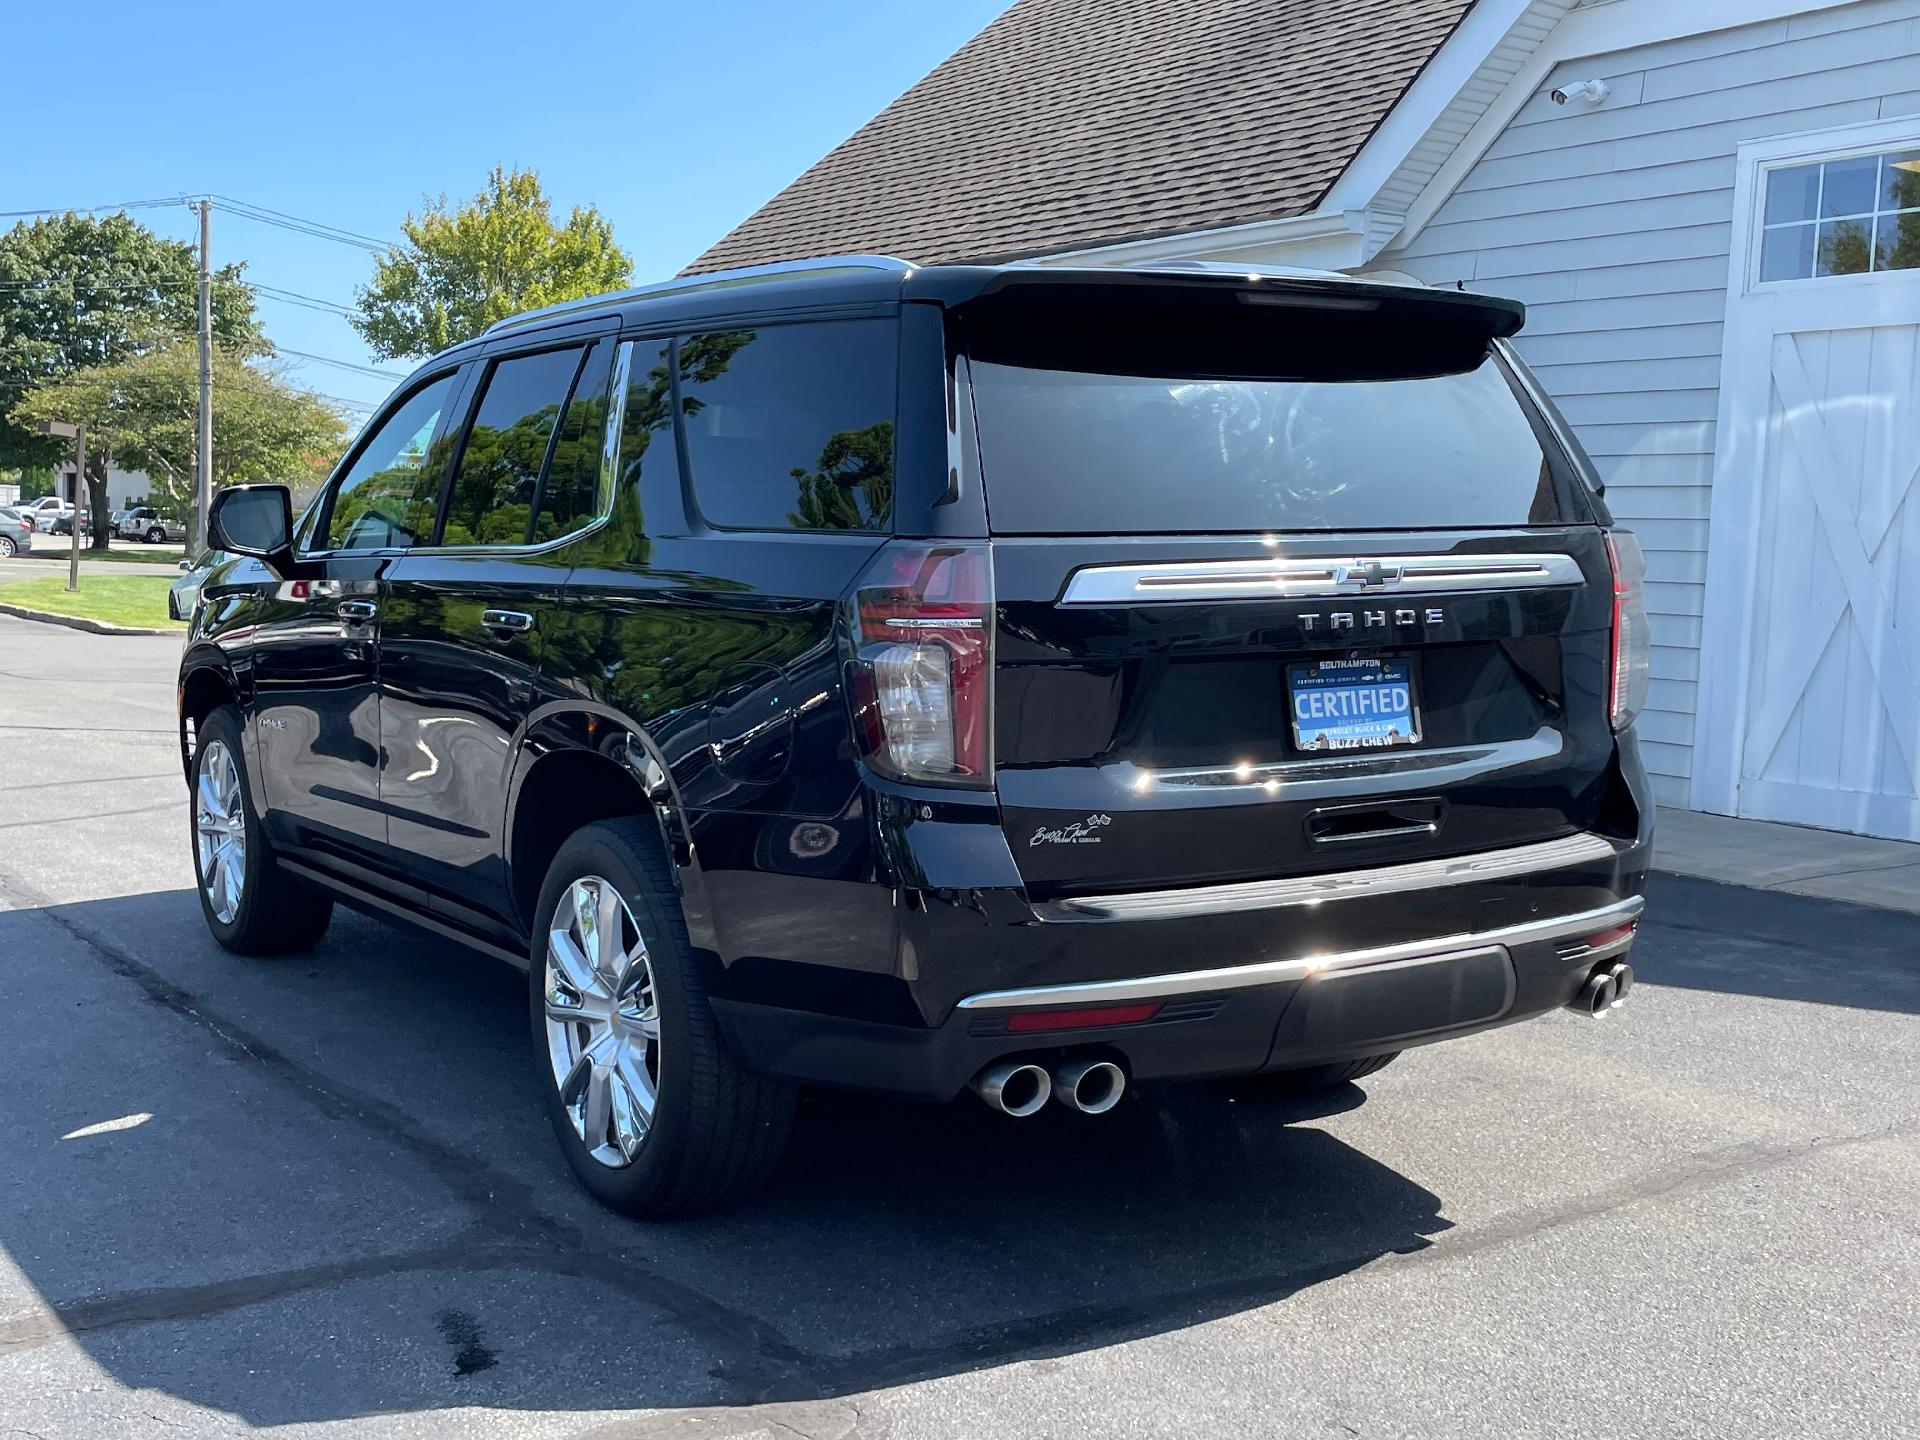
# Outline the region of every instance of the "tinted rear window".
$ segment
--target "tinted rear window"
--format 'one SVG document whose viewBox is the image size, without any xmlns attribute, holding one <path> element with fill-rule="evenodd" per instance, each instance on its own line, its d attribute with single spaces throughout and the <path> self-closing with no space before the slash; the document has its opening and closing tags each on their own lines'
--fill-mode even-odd
<svg viewBox="0 0 1920 1440">
<path fill-rule="evenodd" d="M 1500 365 L 1490 358 L 1466 372 L 1405 378 L 1335 380 L 1190 378 L 1038 368 L 975 359 L 972 376 L 990 521 L 999 533 L 1096 534 L 1497 527 L 1556 524 L 1579 519 L 1563 467 L 1553 464 Z"/>
</svg>

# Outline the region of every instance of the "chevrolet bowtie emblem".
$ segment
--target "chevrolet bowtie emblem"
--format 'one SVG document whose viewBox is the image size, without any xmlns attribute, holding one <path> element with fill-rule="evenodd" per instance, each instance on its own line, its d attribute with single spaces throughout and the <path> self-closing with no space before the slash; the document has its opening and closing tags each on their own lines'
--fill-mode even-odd
<svg viewBox="0 0 1920 1440">
<path fill-rule="evenodd" d="M 1384 565 L 1377 561 L 1370 560 L 1336 568 L 1336 583 L 1344 585 L 1349 584 L 1364 588 L 1398 582 L 1402 578 L 1403 568 L 1397 565 Z"/>
</svg>

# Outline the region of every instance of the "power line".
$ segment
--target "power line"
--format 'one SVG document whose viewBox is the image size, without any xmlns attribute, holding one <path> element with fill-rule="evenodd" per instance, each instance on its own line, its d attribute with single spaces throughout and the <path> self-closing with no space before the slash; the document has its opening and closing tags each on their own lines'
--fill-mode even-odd
<svg viewBox="0 0 1920 1440">
<path fill-rule="evenodd" d="M 396 382 L 406 378 L 405 373 L 388 371 L 375 367 L 276 345 L 274 349 L 277 354 L 291 355 L 303 359 L 333 366 L 342 369 Z"/>
<path fill-rule="evenodd" d="M 0 218 L 27 218 L 60 215 L 72 213 L 89 214 L 101 212 L 151 208 L 187 204 L 188 197 L 180 195 L 169 197 L 143 199 L 91 206 L 66 206 L 0 211 Z"/>
<path fill-rule="evenodd" d="M 220 202 L 226 212 L 267 224 L 379 254 L 393 247 L 394 242 L 364 235 L 328 223 L 290 214 L 215 193 L 209 198 Z"/>
</svg>

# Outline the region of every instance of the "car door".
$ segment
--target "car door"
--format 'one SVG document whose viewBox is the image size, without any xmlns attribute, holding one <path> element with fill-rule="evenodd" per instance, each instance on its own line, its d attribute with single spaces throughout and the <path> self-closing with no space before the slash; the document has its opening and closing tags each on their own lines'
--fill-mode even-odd
<svg viewBox="0 0 1920 1440">
<path fill-rule="evenodd" d="M 450 368 L 409 386 L 368 429 L 327 487 L 303 542 L 299 578 L 280 583 L 261 605 L 252 650 L 255 732 L 269 823 L 279 843 L 314 854 L 377 863 L 386 856 L 387 821 L 380 807 L 379 614 L 382 575 L 395 558 L 433 533 L 445 468 L 444 432 L 458 386 L 459 370 Z"/>
<path fill-rule="evenodd" d="M 601 473 L 615 337 L 574 334 L 559 341 L 491 348 L 479 363 L 443 509 L 440 544 L 397 559 L 386 575 L 382 605 L 382 800 L 393 848 L 407 855 L 412 876 L 445 899 L 454 917 L 472 924 L 474 911 L 511 923 L 502 831 L 511 761 L 522 724 L 540 697 L 542 622 L 552 614 L 571 561 L 570 540 L 603 517 L 611 478 Z"/>
</svg>

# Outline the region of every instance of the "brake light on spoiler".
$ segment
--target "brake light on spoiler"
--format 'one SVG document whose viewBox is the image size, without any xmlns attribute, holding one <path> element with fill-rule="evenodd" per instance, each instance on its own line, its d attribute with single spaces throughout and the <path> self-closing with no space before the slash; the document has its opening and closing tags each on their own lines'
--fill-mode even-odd
<svg viewBox="0 0 1920 1440">
<path fill-rule="evenodd" d="M 848 669 L 856 732 L 867 761 L 880 773 L 910 782 L 978 786 L 992 784 L 991 703 L 993 652 L 990 556 L 985 544 L 961 542 L 893 542 L 882 548 L 853 588 L 849 625 L 855 650 Z"/>
</svg>

